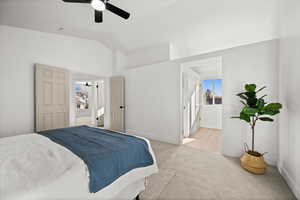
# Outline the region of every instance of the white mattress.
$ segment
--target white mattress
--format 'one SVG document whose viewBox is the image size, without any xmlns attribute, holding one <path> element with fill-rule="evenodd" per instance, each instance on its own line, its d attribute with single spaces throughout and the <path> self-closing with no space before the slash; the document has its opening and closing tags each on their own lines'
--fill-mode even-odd
<svg viewBox="0 0 300 200">
<path fill-rule="evenodd" d="M 136 186 L 142 183 L 144 178 L 158 171 L 155 156 L 148 140 L 144 139 L 148 142 L 150 151 L 154 159 L 154 164 L 148 167 L 135 169 L 122 176 L 110 185 L 95 194 L 89 193 L 89 175 L 87 167 L 83 161 L 67 149 L 53 142 L 46 137 L 35 134 L 30 134 L 26 135 L 0 139 L 0 200 L 65 200 L 69 199 L 76 200 L 91 200 L 122 199 L 123 194 L 130 191 L 134 192 L 144 189 L 143 185 Z"/>
</svg>

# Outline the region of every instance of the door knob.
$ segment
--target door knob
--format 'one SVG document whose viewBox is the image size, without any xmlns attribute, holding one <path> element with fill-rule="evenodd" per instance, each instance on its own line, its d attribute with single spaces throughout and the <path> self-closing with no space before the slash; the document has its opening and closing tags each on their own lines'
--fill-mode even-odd
<svg viewBox="0 0 300 200">
<path fill-rule="evenodd" d="M 124 109 L 125 107 L 124 106 L 120 106 L 120 109 Z"/>
</svg>

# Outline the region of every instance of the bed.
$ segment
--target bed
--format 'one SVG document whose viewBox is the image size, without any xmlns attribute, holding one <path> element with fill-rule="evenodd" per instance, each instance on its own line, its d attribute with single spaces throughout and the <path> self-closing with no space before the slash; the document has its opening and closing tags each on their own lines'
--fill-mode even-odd
<svg viewBox="0 0 300 200">
<path fill-rule="evenodd" d="M 158 171 L 154 153 L 148 140 L 143 138 L 131 136 L 107 130 L 103 130 L 84 126 L 42 132 L 38 134 L 34 133 L 25 135 L 5 138 L 0 139 L 0 200 L 70 200 L 111 200 L 115 199 L 122 200 L 130 200 L 136 198 L 141 192 L 145 190 L 145 179 Z M 100 153 L 94 152 L 90 155 L 88 149 L 81 146 L 90 146 L 95 149 L 94 143 L 102 146 Z M 95 136 L 102 138 L 100 143 Z M 79 142 L 79 151 L 73 148 L 78 146 Z M 101 162 L 94 163 L 98 158 Z M 149 152 L 150 157 L 145 158 Z M 87 144 L 85 140 L 91 140 Z M 81 138 L 75 140 L 76 136 Z"/>
</svg>

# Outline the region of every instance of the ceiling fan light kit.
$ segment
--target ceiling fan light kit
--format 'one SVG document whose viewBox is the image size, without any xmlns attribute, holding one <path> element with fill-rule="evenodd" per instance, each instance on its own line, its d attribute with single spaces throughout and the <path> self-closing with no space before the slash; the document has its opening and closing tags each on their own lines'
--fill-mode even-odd
<svg viewBox="0 0 300 200">
<path fill-rule="evenodd" d="M 95 22 L 98 23 L 102 23 L 103 21 L 103 11 L 107 10 L 125 19 L 129 19 L 130 15 L 131 14 L 113 5 L 108 2 L 110 0 L 63 0 L 64 2 L 69 3 L 89 3 L 95 11 Z"/>
<path fill-rule="evenodd" d="M 91 3 L 91 5 L 95 10 L 100 11 L 104 11 L 106 8 L 105 3 L 103 1 L 99 0 L 92 0 Z"/>
</svg>

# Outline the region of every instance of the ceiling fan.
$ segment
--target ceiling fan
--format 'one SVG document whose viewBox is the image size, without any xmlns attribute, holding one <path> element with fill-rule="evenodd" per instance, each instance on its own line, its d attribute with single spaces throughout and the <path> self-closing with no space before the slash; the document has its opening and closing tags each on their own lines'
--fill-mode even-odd
<svg viewBox="0 0 300 200">
<path fill-rule="evenodd" d="M 107 10 L 125 19 L 127 19 L 130 17 L 130 13 L 127 12 L 109 3 L 109 0 L 63 0 L 64 2 L 69 3 L 87 3 L 91 4 L 91 5 L 95 11 L 95 22 L 98 23 L 102 23 L 103 21 L 103 11 L 106 10 Z"/>
</svg>

